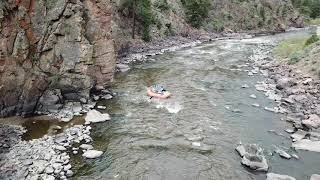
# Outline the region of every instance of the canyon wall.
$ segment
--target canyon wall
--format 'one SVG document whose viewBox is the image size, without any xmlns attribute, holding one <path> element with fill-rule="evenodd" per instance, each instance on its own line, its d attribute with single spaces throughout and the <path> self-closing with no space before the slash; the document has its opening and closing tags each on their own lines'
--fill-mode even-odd
<svg viewBox="0 0 320 180">
<path fill-rule="evenodd" d="M 94 88 L 98 89 L 102 89 L 111 82 L 115 69 L 115 57 L 114 42 L 111 36 L 112 7 L 108 1 L 90 0 L 83 1 L 77 0 L 0 0 L 0 116 L 19 115 L 25 115 L 33 113 L 38 104 L 40 97 L 52 89 L 59 93 L 57 101 L 88 99 L 90 90 Z"/>
</svg>

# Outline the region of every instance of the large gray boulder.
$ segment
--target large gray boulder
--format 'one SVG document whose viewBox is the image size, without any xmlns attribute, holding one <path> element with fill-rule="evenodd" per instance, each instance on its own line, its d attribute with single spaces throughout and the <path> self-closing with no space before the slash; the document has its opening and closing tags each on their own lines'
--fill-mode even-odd
<svg viewBox="0 0 320 180">
<path fill-rule="evenodd" d="M 83 157 L 90 159 L 92 159 L 100 157 L 103 153 L 102 151 L 92 150 L 87 150 L 83 155 Z"/>
<path fill-rule="evenodd" d="M 111 119 L 109 114 L 105 113 L 103 114 L 96 110 L 90 110 L 87 114 L 85 118 L 85 121 L 88 122 L 92 123 L 103 122 Z"/>
<path fill-rule="evenodd" d="M 263 149 L 257 145 L 255 144 L 249 144 L 243 145 L 241 144 L 237 146 L 236 150 L 242 158 L 242 159 L 241 163 L 251 169 L 258 171 L 262 171 L 267 172 L 269 167 L 268 166 L 267 161 L 263 153 Z"/>
<path fill-rule="evenodd" d="M 310 115 L 308 119 L 304 120 L 302 120 L 302 124 L 311 129 L 314 128 L 319 128 L 320 126 L 320 117 L 318 115 L 314 114 L 313 114 L 311 115 Z"/>
<path fill-rule="evenodd" d="M 295 149 L 305 150 L 309 151 L 320 152 L 320 141 L 312 141 L 308 139 L 302 139 L 302 140 L 294 142 L 292 145 Z"/>
</svg>

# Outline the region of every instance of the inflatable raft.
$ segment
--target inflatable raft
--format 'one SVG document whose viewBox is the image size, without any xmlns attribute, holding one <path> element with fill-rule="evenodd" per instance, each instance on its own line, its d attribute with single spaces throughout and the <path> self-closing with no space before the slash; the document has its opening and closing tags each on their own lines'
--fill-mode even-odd
<svg viewBox="0 0 320 180">
<path fill-rule="evenodd" d="M 167 91 L 163 92 L 163 94 L 153 92 L 151 89 L 152 88 L 147 88 L 147 94 L 149 97 L 153 97 L 162 99 L 166 99 L 170 97 L 171 95 L 171 93 Z"/>
</svg>

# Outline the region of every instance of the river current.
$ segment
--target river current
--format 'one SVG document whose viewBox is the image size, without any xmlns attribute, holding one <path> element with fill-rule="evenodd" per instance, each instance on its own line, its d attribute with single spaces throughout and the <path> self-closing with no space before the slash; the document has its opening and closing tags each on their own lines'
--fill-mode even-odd
<svg viewBox="0 0 320 180">
<path fill-rule="evenodd" d="M 105 152 L 100 159 L 84 161 L 79 158 L 73 159 L 77 169 L 76 177 L 84 179 L 153 180 L 228 180 L 265 179 L 265 174 L 251 171 L 240 164 L 241 159 L 234 149 L 239 142 L 259 144 L 264 150 L 271 172 L 290 175 L 300 180 L 308 180 L 313 173 L 319 173 L 320 168 L 320 155 L 316 153 L 292 150 L 290 136 L 283 131 L 292 125 L 280 120 L 284 116 L 264 110 L 264 107 L 272 107 L 276 106 L 275 102 L 266 98 L 264 94 L 256 90 L 254 86 L 258 81 L 263 81 L 264 77 L 258 73 L 250 77 L 245 70 L 252 70 L 252 64 L 249 60 L 259 45 L 281 39 L 299 36 L 305 36 L 308 32 L 292 32 L 284 34 L 239 40 L 221 40 L 156 56 L 151 57 L 145 62 L 134 65 L 130 71 L 116 75 L 112 88 L 117 95 L 114 99 L 107 101 L 102 101 L 98 104 L 107 106 L 106 110 L 112 117 L 112 121 L 93 125 L 93 136 L 95 148 Z M 146 87 L 156 83 L 163 84 L 174 95 L 169 99 L 165 100 L 149 99 L 146 95 Z M 300 156 L 300 160 L 286 160 L 273 153 L 276 145 Z M 284 137 L 268 132 L 270 130 L 282 133 Z M 260 107 L 251 106 L 255 103 L 259 103 Z M 249 88 L 241 88 L 246 84 Z M 256 99 L 250 97 L 254 93 Z"/>
</svg>

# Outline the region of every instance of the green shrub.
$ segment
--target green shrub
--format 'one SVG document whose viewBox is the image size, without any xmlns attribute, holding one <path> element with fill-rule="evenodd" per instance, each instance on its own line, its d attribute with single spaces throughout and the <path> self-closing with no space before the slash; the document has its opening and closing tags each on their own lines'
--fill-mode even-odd
<svg viewBox="0 0 320 180">
<path fill-rule="evenodd" d="M 212 21 L 213 29 L 218 32 L 222 32 L 224 29 L 224 23 L 222 21 L 218 20 L 214 20 Z"/>
<path fill-rule="evenodd" d="M 317 35 L 313 35 L 306 41 L 305 46 L 307 46 L 316 42 L 319 41 L 319 37 Z"/>
<path fill-rule="evenodd" d="M 200 28 L 204 20 L 208 15 L 210 8 L 211 4 L 209 0 L 181 0 L 181 1 L 184 6 L 187 19 L 188 23 L 190 23 L 193 27 L 198 28 Z"/>
</svg>

